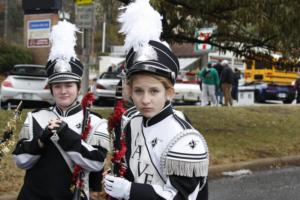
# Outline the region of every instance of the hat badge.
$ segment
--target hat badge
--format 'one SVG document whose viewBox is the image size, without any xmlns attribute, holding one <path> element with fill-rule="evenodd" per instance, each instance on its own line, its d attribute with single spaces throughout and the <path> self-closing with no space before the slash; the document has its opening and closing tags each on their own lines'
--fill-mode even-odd
<svg viewBox="0 0 300 200">
<path fill-rule="evenodd" d="M 72 72 L 71 66 L 68 61 L 62 59 L 58 59 L 60 60 L 57 60 L 54 68 L 54 72 L 57 73 Z"/>
</svg>

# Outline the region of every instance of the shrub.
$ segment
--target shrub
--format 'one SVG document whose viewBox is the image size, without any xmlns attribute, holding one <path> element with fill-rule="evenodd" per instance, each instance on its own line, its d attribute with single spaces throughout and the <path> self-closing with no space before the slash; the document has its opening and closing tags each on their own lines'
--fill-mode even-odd
<svg viewBox="0 0 300 200">
<path fill-rule="evenodd" d="M 9 71 L 15 64 L 32 63 L 33 59 L 32 58 L 32 54 L 27 50 L 24 47 L 15 45 L 9 44 L 3 40 L 0 39 L 0 74 L 3 74 Z"/>
</svg>

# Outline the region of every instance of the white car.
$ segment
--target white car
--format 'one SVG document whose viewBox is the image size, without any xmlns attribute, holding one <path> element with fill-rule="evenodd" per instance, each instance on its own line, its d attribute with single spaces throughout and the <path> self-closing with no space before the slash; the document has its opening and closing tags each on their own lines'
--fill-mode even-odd
<svg viewBox="0 0 300 200">
<path fill-rule="evenodd" d="M 102 104 L 111 103 L 115 101 L 116 88 L 118 84 L 121 79 L 118 75 L 120 74 L 117 72 L 104 72 L 98 77 L 95 83 L 92 87 L 92 91 L 96 97 L 96 104 Z"/>
<path fill-rule="evenodd" d="M 199 81 L 195 72 L 185 71 L 179 71 L 179 73 L 176 82 L 174 86 L 175 90 L 175 97 L 173 98 L 173 102 L 178 103 L 197 103 L 201 101 L 201 93 L 202 95 L 200 88 Z"/>
<path fill-rule="evenodd" d="M 200 102 L 201 98 L 201 92 L 199 84 L 191 83 L 175 83 L 174 87 L 175 89 L 175 95 L 173 99 L 174 102 L 177 103 L 195 103 Z"/>
<path fill-rule="evenodd" d="M 17 105 L 21 99 L 26 104 L 27 102 L 40 106 L 42 106 L 44 102 L 47 105 L 54 103 L 53 98 L 48 87 L 48 78 L 46 72 L 45 66 L 41 65 L 19 64 L 20 65 L 15 65 L 6 78 L 1 84 L 1 105 L 5 106 L 9 103 Z"/>
</svg>

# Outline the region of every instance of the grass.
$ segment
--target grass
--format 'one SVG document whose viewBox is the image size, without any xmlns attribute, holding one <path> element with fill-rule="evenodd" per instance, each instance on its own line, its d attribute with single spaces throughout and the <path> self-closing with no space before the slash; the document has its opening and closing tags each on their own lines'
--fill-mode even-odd
<svg viewBox="0 0 300 200">
<path fill-rule="evenodd" d="M 300 135 L 298 134 L 300 126 L 298 120 L 300 117 L 300 107 L 296 106 L 262 106 L 258 107 L 244 107 L 222 108 L 202 108 L 198 109 L 190 108 L 183 108 L 184 112 L 187 113 L 195 127 L 197 127 L 207 140 L 210 152 L 211 165 L 225 164 L 242 161 L 247 161 L 253 159 L 293 155 L 299 154 L 300 150 L 299 144 L 300 140 Z"/>
<path fill-rule="evenodd" d="M 207 141 L 210 153 L 210 165 L 216 165 L 227 164 L 242 161 L 248 161 L 253 159 L 294 155 L 300 154 L 300 133 L 299 135 L 300 125 L 298 121 L 300 118 L 300 106 L 277 105 L 275 106 L 266 106 L 234 107 L 230 108 L 222 107 L 177 107 L 176 109 L 181 110 L 187 115 L 197 129 L 203 134 Z M 16 168 L 9 154 L 0 163 L 0 194 L 9 191 L 18 191 L 23 180 L 24 172 Z M 0 111 L 0 130 L 3 130 L 7 121 L 11 116 L 11 112 L 5 111 Z M 113 109 L 100 109 L 95 111 L 101 114 L 104 118 L 108 118 Z M 16 133 L 19 132 L 20 127 L 26 116 L 28 110 L 24 110 L 19 123 Z"/>
</svg>

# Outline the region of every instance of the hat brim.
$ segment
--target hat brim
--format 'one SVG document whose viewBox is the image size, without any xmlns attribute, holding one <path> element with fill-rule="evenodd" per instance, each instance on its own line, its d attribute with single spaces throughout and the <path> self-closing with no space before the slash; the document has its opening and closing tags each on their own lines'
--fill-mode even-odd
<svg viewBox="0 0 300 200">
<path fill-rule="evenodd" d="M 127 71 L 126 75 L 128 78 L 134 74 L 143 73 L 141 72 L 154 74 L 156 75 L 165 77 L 169 79 L 170 79 L 173 84 L 175 83 L 175 73 L 167 69 L 162 68 L 161 66 L 157 66 L 152 64 L 146 63 L 139 63 L 133 66 Z"/>
<path fill-rule="evenodd" d="M 73 73 L 56 73 L 49 77 L 48 82 L 49 83 L 67 82 L 79 82 L 81 81 L 81 77 L 80 77 Z"/>
<path fill-rule="evenodd" d="M 54 79 L 50 80 L 52 81 L 48 81 L 49 84 L 56 83 L 72 82 L 81 82 L 81 80 L 80 79 L 76 79 L 64 78 L 58 78 Z"/>
</svg>

